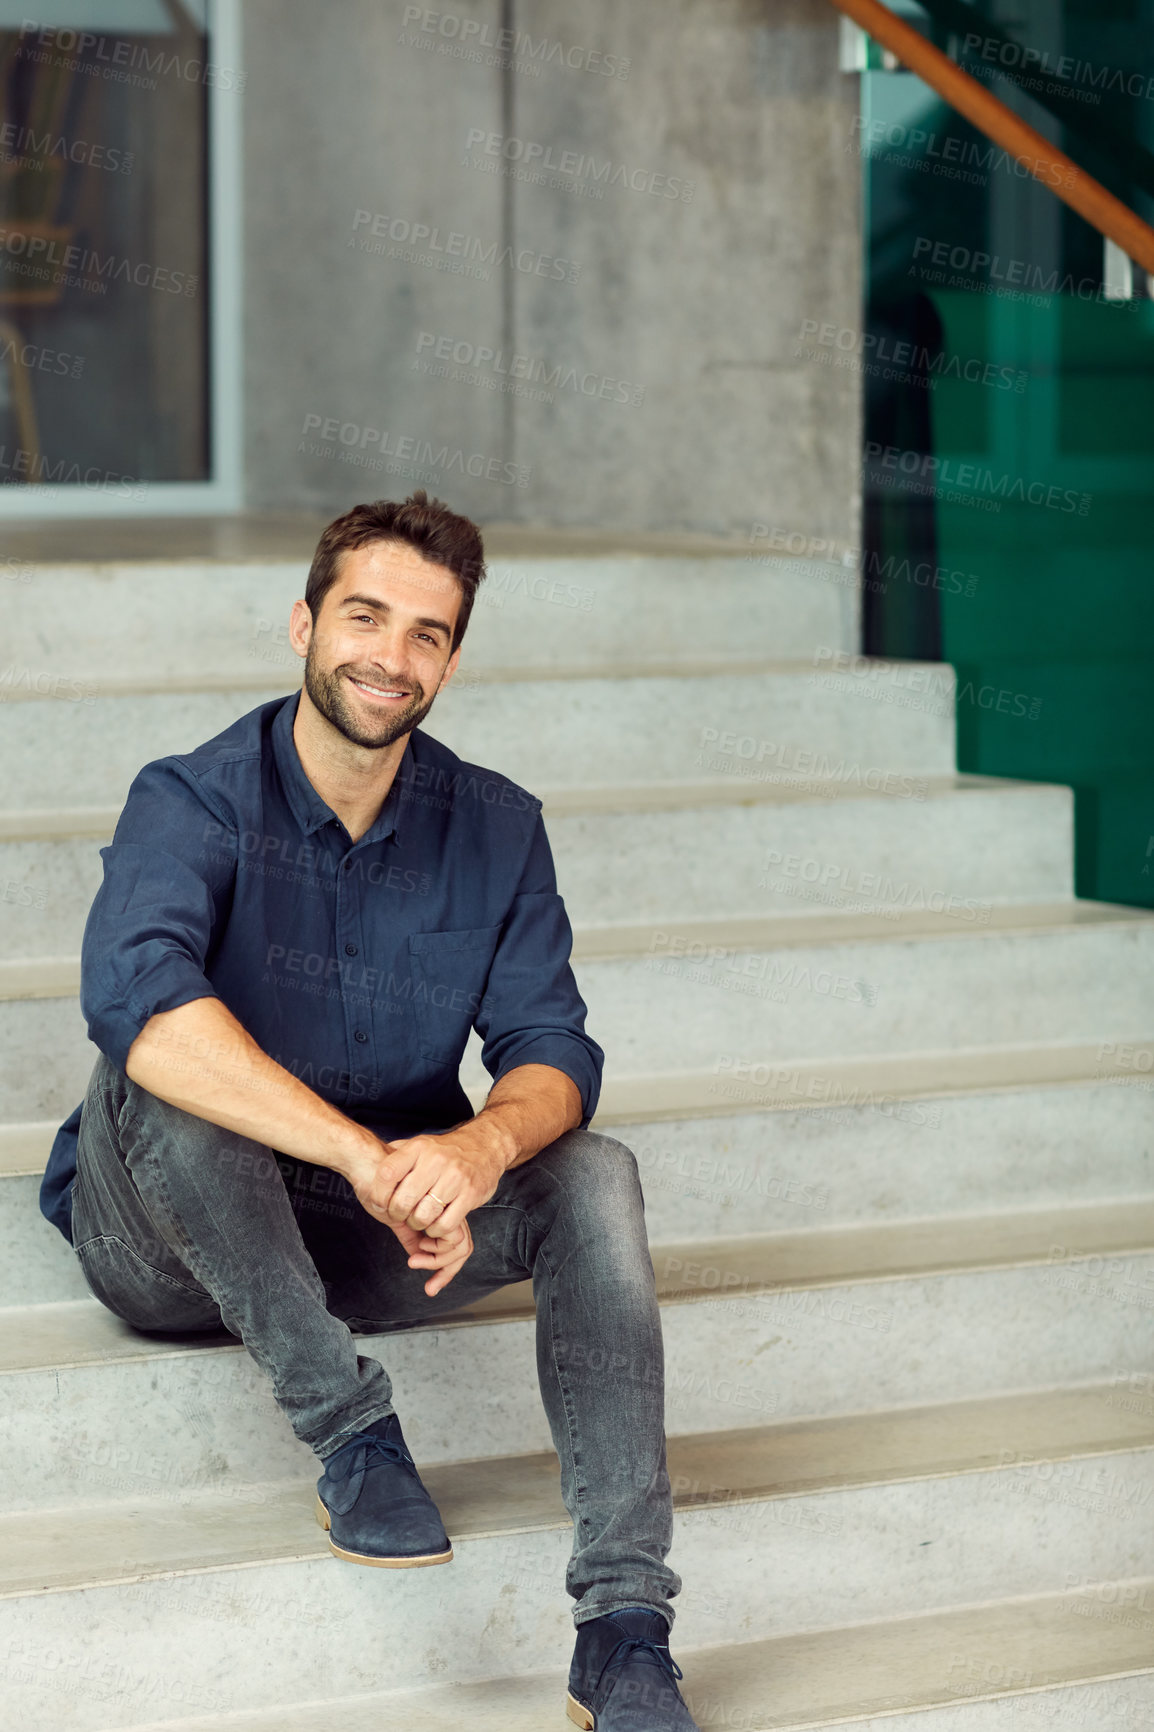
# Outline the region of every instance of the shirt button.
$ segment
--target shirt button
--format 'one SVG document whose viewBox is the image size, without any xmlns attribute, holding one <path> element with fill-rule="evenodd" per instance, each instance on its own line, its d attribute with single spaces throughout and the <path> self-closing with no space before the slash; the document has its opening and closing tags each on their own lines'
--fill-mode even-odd
<svg viewBox="0 0 1154 1732">
<path fill-rule="evenodd" d="M 354 1034 L 354 1039 L 359 1043 L 365 1043 L 368 1039 L 368 1035 L 363 1031 L 357 1030 Z"/>
<path fill-rule="evenodd" d="M 348 942 L 345 946 L 345 953 L 349 956 L 355 956 L 358 952 L 358 947 L 354 944 Z"/>
</svg>

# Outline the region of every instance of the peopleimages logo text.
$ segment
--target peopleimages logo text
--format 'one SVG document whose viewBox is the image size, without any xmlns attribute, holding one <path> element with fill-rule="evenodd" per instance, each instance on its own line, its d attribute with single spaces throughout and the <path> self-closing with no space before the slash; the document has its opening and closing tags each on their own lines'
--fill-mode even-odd
<svg viewBox="0 0 1154 1732">
<path fill-rule="evenodd" d="M 1096 300 L 1108 306 L 1127 306 L 1135 303 L 1110 300 L 1099 277 L 1075 278 L 1070 272 L 1060 273 L 1057 268 L 1046 270 L 1030 261 L 1012 258 L 929 237 L 917 236 L 910 256 L 915 260 L 923 259 L 938 268 L 936 274 L 927 272 L 923 267 L 910 266 L 907 274 L 918 274 L 930 281 L 942 281 L 945 268 L 970 277 L 983 276 L 993 282 L 1047 294 L 1068 294 L 1083 300 Z"/>
<path fill-rule="evenodd" d="M 1049 49 L 1044 51 L 994 37 L 985 37 L 973 31 L 965 36 L 963 44 L 964 53 L 979 55 L 982 60 L 1028 72 L 1032 70 L 1053 75 L 1055 79 L 1073 84 L 1082 83 L 1120 95 L 1149 98 L 1154 94 L 1154 78 L 1145 74 L 1082 61 L 1070 56 L 1051 56 Z"/>
<path fill-rule="evenodd" d="M 496 28 L 488 21 L 433 11 L 417 5 L 406 5 L 402 21 L 405 29 L 414 26 L 421 32 L 457 46 L 462 57 L 482 63 L 507 56 L 537 72 L 542 65 L 562 66 L 568 69 L 589 71 L 623 80 L 628 78 L 631 62 L 629 58 L 544 37 L 535 41 L 526 31 L 510 28 Z M 484 56 L 478 50 L 489 51 Z"/>
<path fill-rule="evenodd" d="M 867 441 L 864 449 L 870 482 L 891 485 L 883 471 L 904 477 L 909 490 L 929 492 L 948 487 L 959 488 L 965 493 L 992 496 L 994 504 L 1000 500 L 1013 500 L 1085 516 L 1089 511 L 1093 496 L 1052 484 L 996 473 L 991 468 L 872 441 Z"/>
<path fill-rule="evenodd" d="M 1073 184 L 1075 174 L 1047 158 L 1022 157 L 987 142 L 981 144 L 952 135 L 943 135 L 939 142 L 938 134 L 898 123 L 867 119 L 859 116 L 853 120 L 853 130 L 859 137 L 858 149 L 868 146 L 874 155 L 883 147 L 892 150 L 908 147 L 922 158 L 948 164 L 955 164 L 975 170 L 983 177 L 990 170 L 1004 170 L 1021 178 L 1033 177 L 1052 187 L 1067 187 Z"/>
<path fill-rule="evenodd" d="M 530 466 L 476 452 L 467 453 L 461 448 L 451 448 L 446 444 L 439 446 L 432 440 L 393 432 L 310 412 L 303 418 L 302 437 L 315 432 L 322 444 L 306 449 L 307 455 L 327 455 L 326 447 L 339 446 L 357 452 L 364 452 L 370 446 L 385 456 L 404 462 L 410 461 L 449 473 L 456 471 L 476 478 L 499 481 L 507 485 L 527 486 L 531 475 Z M 375 462 L 361 466 L 380 467 Z"/>
<path fill-rule="evenodd" d="M 137 262 L 111 254 L 102 255 L 91 249 L 75 245 L 61 246 L 57 240 L 33 233 L 17 224 L 6 228 L 0 227 L 0 250 L 9 257 L 35 261 L 35 275 L 47 275 L 47 266 L 66 273 L 90 273 L 92 281 L 103 293 L 109 281 L 123 281 L 173 294 L 182 293 L 190 296 L 196 293 L 198 278 L 194 275 L 141 261 Z"/>
<path fill-rule="evenodd" d="M 541 277 L 576 283 L 580 277 L 581 265 L 573 261 L 539 253 L 531 249 L 488 243 L 461 231 L 444 231 L 438 226 L 359 209 L 354 214 L 352 229 L 347 245 L 382 256 L 407 257 L 399 250 L 404 247 L 428 249 L 424 254 L 413 250 L 407 262 L 435 262 L 440 267 L 483 274 L 484 269 L 494 265 Z M 368 235 L 357 234 L 366 224 L 369 229 Z"/>
<path fill-rule="evenodd" d="M 78 57 L 62 63 L 67 70 L 93 72 L 97 69 L 84 63 L 84 56 L 91 55 L 98 62 L 104 78 L 156 89 L 155 80 L 130 78 L 123 69 L 129 68 L 167 76 L 173 72 L 182 80 L 225 90 L 244 89 L 246 74 L 191 57 L 184 59 L 169 50 L 76 28 L 49 27 L 25 18 L 20 25 L 20 54 L 39 63 L 52 63 L 51 53 L 31 51 L 29 43 L 34 43 L 38 49 Z"/>
<path fill-rule="evenodd" d="M 30 126 L 7 123 L 0 125 L 0 144 L 5 152 L 25 152 L 28 161 L 42 161 L 55 157 L 78 164 L 123 173 L 131 172 L 134 159 L 134 152 L 124 152 L 116 148 L 79 139 L 68 140 L 63 135 L 50 132 L 38 133 Z M 19 160 L 14 156 L 5 155 L 3 161 Z"/>
<path fill-rule="evenodd" d="M 1028 374 L 1023 370 L 972 357 L 966 358 L 906 341 L 891 342 L 882 334 L 805 319 L 801 328 L 801 342 L 811 340 L 826 349 L 861 358 L 865 369 L 876 371 L 885 364 L 915 368 L 933 383 L 941 376 L 1023 393 L 1028 381 Z"/>
<path fill-rule="evenodd" d="M 692 202 L 696 182 L 671 175 L 616 163 L 610 158 L 601 161 L 590 155 L 569 149 L 559 149 L 556 153 L 552 144 L 511 136 L 475 127 L 468 130 L 465 147 L 466 152 L 478 146 L 486 155 L 533 170 L 550 171 L 598 185 L 617 186 L 669 199 Z"/>
<path fill-rule="evenodd" d="M 646 387 L 560 363 L 552 364 L 542 358 L 423 331 L 418 334 L 417 349 L 419 357 L 428 349 L 438 361 L 450 362 L 459 368 L 486 369 L 494 374 L 541 384 L 548 390 L 567 388 L 587 397 L 638 405 L 644 398 Z M 444 367 L 442 376 L 453 376 Z"/>
</svg>

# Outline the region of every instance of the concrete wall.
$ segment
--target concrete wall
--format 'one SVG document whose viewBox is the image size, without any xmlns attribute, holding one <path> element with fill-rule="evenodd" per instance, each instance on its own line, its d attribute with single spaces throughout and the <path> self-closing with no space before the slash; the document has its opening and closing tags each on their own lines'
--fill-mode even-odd
<svg viewBox="0 0 1154 1732">
<path fill-rule="evenodd" d="M 401 0 L 349 0 L 322 10 L 303 0 L 246 0 L 247 483 L 250 506 L 330 508 L 424 482 L 482 520 L 746 534 L 754 519 L 856 541 L 860 417 L 856 377 L 795 358 L 803 318 L 857 327 L 860 316 L 859 161 L 844 151 L 857 101 L 856 81 L 836 71 L 837 15 L 825 0 L 632 0 L 475 0 L 407 22 Z M 381 460 L 382 435 L 395 471 L 351 465 L 340 453 Z M 502 51 L 501 25 L 526 33 Z M 325 421 L 342 423 L 344 440 L 323 437 Z M 437 362 L 437 343 L 459 359 Z M 412 224 L 435 232 L 414 242 Z"/>
</svg>

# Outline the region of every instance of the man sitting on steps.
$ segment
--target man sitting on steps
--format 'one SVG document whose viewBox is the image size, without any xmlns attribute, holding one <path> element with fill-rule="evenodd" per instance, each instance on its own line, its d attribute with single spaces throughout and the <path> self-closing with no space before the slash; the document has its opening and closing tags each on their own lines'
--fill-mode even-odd
<svg viewBox="0 0 1154 1732">
<path fill-rule="evenodd" d="M 98 1056 L 85 1100 L 58 1134 L 42 1189 L 42 1208 L 72 1240 L 93 1294 L 130 1325 L 145 1331 L 231 1330 L 266 1373 L 292 1429 L 323 1461 L 316 1512 L 339 1559 L 394 1569 L 450 1562 L 452 1547 L 405 1444 L 384 1366 L 357 1353 L 353 1335 L 427 1323 L 510 1282 L 531 1278 L 536 1305 L 538 1375 L 575 1535 L 567 1577 L 578 1633 L 569 1682 L 569 1719 L 596 1732 L 690 1732 L 667 1642 L 679 1578 L 665 1563 L 673 1526 L 665 1452 L 661 1329 L 635 1160 L 619 1141 L 589 1130 L 603 1064 L 569 965 L 571 937 L 537 800 L 502 775 L 464 762 L 417 727 L 454 671 L 484 562 L 478 528 L 420 491 L 404 502 L 356 506 L 325 529 L 290 624 L 291 645 L 305 659 L 304 690 L 260 706 L 199 748 L 147 763 L 133 782 L 84 932 L 81 1003 Z M 494 1084 L 475 1117 L 457 1075 L 471 1026 Z M 461 1455 L 474 1449 L 469 1411 L 461 1408 Z"/>
</svg>

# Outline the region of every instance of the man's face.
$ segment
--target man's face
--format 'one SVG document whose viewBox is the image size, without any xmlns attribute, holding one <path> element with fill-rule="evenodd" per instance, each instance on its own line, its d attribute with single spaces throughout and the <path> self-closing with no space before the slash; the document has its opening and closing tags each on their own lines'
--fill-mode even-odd
<svg viewBox="0 0 1154 1732">
<path fill-rule="evenodd" d="M 459 652 L 449 651 L 463 593 L 452 572 L 425 559 L 405 543 L 378 542 L 341 554 L 337 579 L 322 601 L 315 625 L 304 602 L 295 603 L 290 633 L 295 649 L 306 656 L 305 689 L 314 706 L 348 741 L 365 748 L 384 748 L 410 732 L 426 715 L 440 687 L 456 668 Z"/>
</svg>

